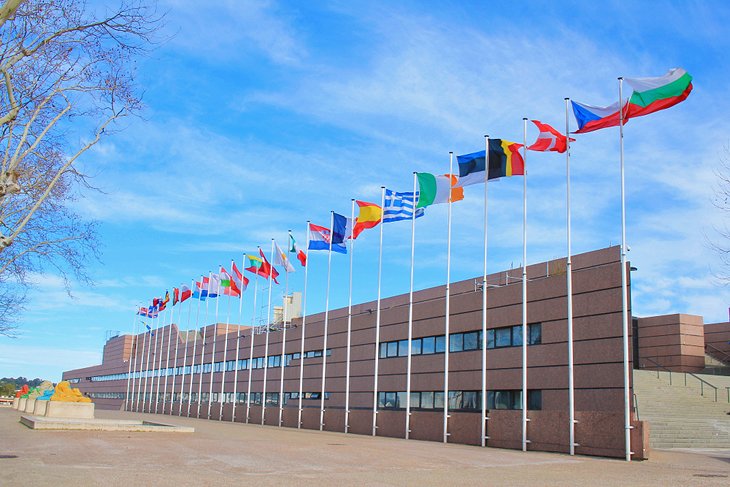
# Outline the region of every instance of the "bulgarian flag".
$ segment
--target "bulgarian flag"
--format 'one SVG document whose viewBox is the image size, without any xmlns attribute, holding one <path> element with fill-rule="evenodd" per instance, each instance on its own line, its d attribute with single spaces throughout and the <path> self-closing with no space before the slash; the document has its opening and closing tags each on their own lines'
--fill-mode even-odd
<svg viewBox="0 0 730 487">
<path fill-rule="evenodd" d="M 457 176 L 451 175 L 435 175 L 428 173 L 417 173 L 417 177 L 419 188 L 417 203 L 416 208 L 422 208 L 434 204 L 436 204 L 459 201 L 464 199 L 463 187 L 454 187 L 458 180 Z"/>
<path fill-rule="evenodd" d="M 297 258 L 300 262 L 302 266 L 306 267 L 306 263 L 307 257 L 305 252 L 299 249 L 294 238 L 292 234 L 289 234 L 290 239 L 289 252 L 291 253 L 295 253 Z"/>
<path fill-rule="evenodd" d="M 625 119 L 647 115 L 673 106 L 685 100 L 693 89 L 692 78 L 683 68 L 672 68 L 664 76 L 651 78 L 625 78 L 624 81 L 634 90 L 629 100 Z"/>
<path fill-rule="evenodd" d="M 383 221 L 382 220 L 383 212 L 381 206 L 372 203 L 356 200 L 356 202 L 359 208 L 359 213 L 352 231 L 352 238 L 356 239 L 363 230 L 373 228 Z"/>
<path fill-rule="evenodd" d="M 222 294 L 235 297 L 240 297 L 240 290 L 236 287 L 231 275 L 224 269 L 226 268 L 221 268 L 219 275 L 220 277 L 220 286 L 222 289 Z"/>
</svg>

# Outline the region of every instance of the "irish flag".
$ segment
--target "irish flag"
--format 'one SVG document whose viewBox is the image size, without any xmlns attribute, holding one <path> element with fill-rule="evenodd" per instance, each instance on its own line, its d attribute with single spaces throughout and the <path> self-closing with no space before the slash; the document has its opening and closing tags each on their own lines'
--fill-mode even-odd
<svg viewBox="0 0 730 487">
<path fill-rule="evenodd" d="M 627 110 L 625 120 L 635 117 L 647 115 L 673 106 L 685 100 L 693 89 L 692 78 L 683 68 L 671 68 L 664 76 L 652 78 L 625 78 L 624 81 L 634 90 L 628 102 Z"/>
<path fill-rule="evenodd" d="M 436 175 L 428 173 L 417 173 L 417 177 L 419 188 L 417 203 L 416 208 L 422 208 L 430 205 L 435 204 L 459 201 L 464 199 L 463 187 L 454 187 L 458 180 L 457 176 L 451 175 Z"/>
</svg>

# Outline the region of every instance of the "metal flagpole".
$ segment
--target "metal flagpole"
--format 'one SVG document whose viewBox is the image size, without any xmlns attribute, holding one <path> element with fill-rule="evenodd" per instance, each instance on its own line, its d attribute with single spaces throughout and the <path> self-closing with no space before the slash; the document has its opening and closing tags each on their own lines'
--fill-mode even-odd
<svg viewBox="0 0 730 487">
<path fill-rule="evenodd" d="M 190 382 L 189 386 L 188 399 L 187 415 L 189 418 L 190 414 L 192 401 L 192 391 L 194 379 L 195 361 L 195 355 L 196 351 L 197 339 L 199 332 L 199 318 L 202 295 L 202 289 L 200 289 L 199 294 L 197 307 L 196 314 L 196 322 L 193 346 L 191 357 L 190 376 Z M 194 290 L 196 286 L 195 282 L 193 288 Z M 202 285 L 202 275 L 201 277 L 201 287 Z"/>
<path fill-rule="evenodd" d="M 568 352 L 568 386 L 569 408 L 569 445 L 570 455 L 574 455 L 576 446 L 575 439 L 575 423 L 574 384 L 573 330 L 572 277 L 571 222 L 570 170 L 570 143 L 569 120 L 569 98 L 565 98 L 566 142 L 566 215 L 567 247 L 566 270 L 567 300 L 567 330 Z"/>
<path fill-rule="evenodd" d="M 170 323 L 168 331 L 168 339 L 166 357 L 166 364 L 164 378 L 165 376 L 165 381 L 163 391 L 162 414 L 165 414 L 166 401 L 167 399 L 168 377 L 172 375 L 174 383 L 175 378 L 174 374 L 169 373 L 169 365 L 170 353 L 172 337 L 172 326 L 174 319 L 174 313 L 175 309 L 173 304 L 171 311 L 171 316 Z M 177 327 L 178 331 L 177 336 L 179 342 L 179 324 Z M 172 396 L 171 398 L 171 412 L 172 410 Z M 178 311 L 178 322 L 180 313 Z"/>
<path fill-rule="evenodd" d="M 245 271 L 244 267 L 245 265 L 245 254 L 243 254 L 241 272 L 241 283 L 239 301 L 239 316 L 237 332 L 234 376 L 233 401 L 231 422 L 235 422 L 235 415 L 238 402 L 237 389 L 239 365 L 240 348 L 241 328 L 243 319 L 242 314 L 243 295 L 245 286 L 244 281 L 245 277 L 243 274 Z"/>
<path fill-rule="evenodd" d="M 124 406 L 124 410 L 127 411 L 129 410 L 130 390 L 130 383 L 132 372 L 133 349 L 135 351 L 137 317 L 137 313 L 139 310 L 139 306 L 136 306 L 136 310 L 133 319 L 132 335 L 132 339 L 130 349 L 130 353 L 128 362 L 127 383 Z"/>
<path fill-rule="evenodd" d="M 271 242 L 271 247 L 269 265 L 268 288 L 268 299 L 267 310 L 266 331 L 264 364 L 264 371 L 263 384 L 262 399 L 261 424 L 265 425 L 266 396 L 267 382 L 268 361 L 269 337 L 271 325 L 271 305 L 273 273 L 274 245 L 274 240 L 272 237 Z"/>
<path fill-rule="evenodd" d="M 225 331 L 224 347 L 223 354 L 222 363 L 221 390 L 219 400 L 219 421 L 222 421 L 224 404 L 227 402 L 224 398 L 225 382 L 225 377 L 227 366 L 228 337 L 230 320 L 230 303 L 231 299 L 230 290 L 231 288 L 230 283 L 231 275 L 228 273 L 229 283 L 229 291 L 226 293 L 228 297 L 227 302 L 226 324 Z M 231 266 L 231 273 L 233 271 Z"/>
<path fill-rule="evenodd" d="M 527 416 L 528 409 L 527 396 L 527 343 L 528 335 L 527 312 L 527 266 L 526 262 L 527 256 L 527 174 L 526 155 L 527 141 L 526 137 L 527 129 L 527 118 L 523 118 L 523 194 L 523 235 L 522 264 L 522 450 L 527 452 L 527 445 L 529 441 L 527 438 L 527 426 L 529 420 Z"/>
<path fill-rule="evenodd" d="M 329 308 L 330 281 L 331 275 L 331 267 L 332 241 L 334 237 L 334 211 L 331 212 L 328 258 L 328 270 L 327 275 L 326 298 L 325 306 L 324 331 L 322 357 L 322 372 L 320 406 L 320 421 L 319 428 L 322 432 L 324 425 L 324 418 L 325 410 L 324 405 L 325 397 L 326 375 L 327 353 L 328 330 Z"/>
<path fill-rule="evenodd" d="M 380 341 L 381 305 L 382 260 L 384 215 L 385 197 L 385 187 L 381 185 L 381 216 L 379 246 L 378 271 L 378 282 L 377 297 L 376 316 L 375 339 L 374 381 L 373 396 L 372 436 L 376 436 L 377 431 L 378 397 L 378 383 L 379 363 Z"/>
<path fill-rule="evenodd" d="M 143 392 L 142 408 L 142 412 L 145 412 L 145 404 L 147 401 L 147 387 L 149 383 L 149 379 L 150 373 L 149 367 L 150 351 L 152 348 L 152 334 L 154 334 L 154 322 L 155 318 L 152 318 L 150 329 L 148 333 L 150 334 L 147 345 L 147 355 L 145 365 L 145 376 Z M 157 313 L 156 317 L 160 314 L 154 306 L 155 310 L 154 313 Z"/>
<path fill-rule="evenodd" d="M 182 337 L 181 329 L 182 313 L 182 302 L 179 301 L 181 288 L 178 288 L 178 303 L 180 307 L 178 311 L 177 337 L 173 357 L 173 367 L 170 397 L 170 410 L 169 415 L 173 414 L 175 399 L 175 384 L 178 374 L 178 354 L 179 344 Z M 173 289 L 173 300 L 175 300 L 174 291 Z"/>
<path fill-rule="evenodd" d="M 448 438 L 449 434 L 448 429 L 449 407 L 448 402 L 449 380 L 449 348 L 450 326 L 450 279 L 451 255 L 452 208 L 451 187 L 449 187 L 449 193 L 447 219 L 447 266 L 446 279 L 445 302 L 445 324 L 444 322 L 445 336 L 444 369 L 444 400 L 443 423 L 443 442 L 448 444 Z M 451 186 L 451 180 L 453 172 L 453 152 L 449 152 L 450 163 L 449 164 L 449 183 Z"/>
<path fill-rule="evenodd" d="M 143 331 L 143 336 L 142 351 L 140 355 L 137 383 L 137 391 L 135 399 L 135 412 L 139 412 L 141 390 L 143 390 L 143 368 L 145 351 L 146 347 L 147 337 L 146 325 L 142 320 L 141 322 L 144 326 L 142 327 Z"/>
<path fill-rule="evenodd" d="M 142 321 L 140 315 L 136 315 L 134 335 L 134 353 L 133 366 L 131 376 L 132 379 L 131 384 L 131 393 L 129 405 L 129 411 L 134 410 L 134 404 L 138 390 L 137 385 L 136 387 L 138 370 L 137 369 L 137 364 L 139 356 L 139 332 Z M 137 314 L 139 311 L 141 306 L 137 305 Z"/>
<path fill-rule="evenodd" d="M 629 331 L 627 257 L 626 228 L 625 183 L 623 130 L 624 116 L 622 90 L 623 78 L 619 76 L 619 125 L 620 147 L 621 221 L 621 258 L 620 262 L 621 268 L 622 317 L 623 359 L 624 391 L 625 444 L 625 451 L 626 461 L 631 461 L 631 427 L 630 407 L 629 348 L 628 335 Z"/>
<path fill-rule="evenodd" d="M 483 253 L 484 257 L 483 268 L 482 293 L 482 304 L 483 308 L 482 319 L 482 398 L 481 439 L 481 446 L 486 446 L 487 434 L 487 400 L 486 380 L 487 338 L 487 262 L 488 208 L 488 186 L 489 164 L 489 136 L 485 134 L 485 165 L 484 188 L 484 246 Z M 443 400 L 447 401 L 448 397 Z"/>
<path fill-rule="evenodd" d="M 181 371 L 180 397 L 178 415 L 181 416 L 184 398 L 184 389 L 185 371 L 187 355 L 190 325 L 192 302 L 189 302 L 188 309 L 188 315 L 187 319 L 185 336 L 184 345 L 184 356 Z M 192 280 L 190 289 L 191 295 L 188 299 L 192 298 L 192 292 L 194 285 L 194 280 Z M 176 356 L 177 358 L 177 351 Z M 174 381 L 173 384 L 174 387 Z"/>
<path fill-rule="evenodd" d="M 415 247 L 415 226 L 417 199 L 416 197 L 417 187 L 417 173 L 413 172 L 413 178 L 412 217 L 411 261 L 410 272 L 409 305 L 408 320 L 408 336 L 407 359 L 406 397 L 405 434 L 405 439 L 410 439 L 410 431 L 411 401 L 410 402 L 411 391 L 412 346 L 413 310 L 414 267 Z M 444 399 L 447 401 L 448 397 Z"/>
<path fill-rule="evenodd" d="M 157 382 L 155 392 L 155 414 L 159 413 L 158 412 L 158 407 L 160 402 L 160 398 L 159 394 L 160 390 L 160 385 L 163 376 L 161 367 L 164 347 L 166 337 L 169 341 L 169 330 L 170 324 L 172 320 L 172 310 L 168 310 L 166 306 L 166 317 L 169 315 L 167 330 L 167 334 L 165 331 L 164 320 L 163 323 L 162 335 L 160 339 L 160 347 L 158 360 L 157 373 L 156 371 L 157 378 Z M 167 297 L 167 291 L 166 294 Z"/>
<path fill-rule="evenodd" d="M 251 320 L 252 324 L 251 328 L 250 351 L 248 366 L 249 373 L 248 378 L 246 401 L 246 423 L 249 423 L 250 419 L 251 390 L 252 384 L 253 364 L 254 340 L 256 333 L 256 314 L 257 310 L 256 306 L 258 290 L 258 274 L 256 274 L 254 279 L 255 283 L 252 315 Z"/>
<path fill-rule="evenodd" d="M 299 380 L 298 413 L 297 428 L 301 428 L 302 422 L 303 381 L 304 365 L 305 343 L 306 321 L 306 307 L 309 259 L 309 231 L 310 221 L 306 221 L 306 249 L 304 283 L 303 294 L 302 327 L 301 340 L 300 363 Z"/>
<path fill-rule="evenodd" d="M 196 417 L 200 419 L 200 413 L 202 402 L 202 383 L 204 372 L 204 357 L 206 342 L 208 322 L 208 314 L 210 295 L 210 279 L 212 275 L 212 271 L 209 271 L 208 282 L 207 286 L 205 286 L 206 298 L 205 314 L 201 347 L 199 382 L 199 387 L 197 399 L 197 412 Z M 201 288 L 201 298 L 203 291 Z M 203 280 L 203 285 L 205 284 Z"/>
<path fill-rule="evenodd" d="M 351 357 L 351 342 L 352 320 L 352 279 L 353 267 L 354 239 L 351 231 L 350 238 L 350 248 L 349 271 L 348 310 L 347 333 L 346 358 L 346 371 L 345 394 L 345 419 L 344 432 L 349 433 L 350 397 L 350 379 Z M 354 230 L 355 215 L 354 214 L 355 200 L 351 198 L 351 224 Z"/>
<path fill-rule="evenodd" d="M 282 427 L 284 400 L 284 376 L 286 364 L 286 354 L 285 350 L 286 346 L 287 317 L 288 305 L 288 279 L 289 271 L 286 265 L 288 256 L 282 256 L 282 261 L 285 265 L 285 290 L 283 304 L 283 316 L 282 323 L 283 327 L 282 336 L 282 345 L 280 363 L 281 372 L 280 379 L 279 406 L 279 411 L 278 426 Z M 291 230 L 288 231 L 290 234 Z"/>
<path fill-rule="evenodd" d="M 215 360 L 218 325 L 220 293 L 220 274 L 222 269 L 222 265 L 219 265 L 219 270 L 216 281 L 216 295 L 215 318 L 213 329 L 213 338 L 211 360 L 211 365 L 209 389 L 208 402 L 207 419 L 211 419 L 211 412 L 213 393 L 213 387 L 215 368 Z"/>
<path fill-rule="evenodd" d="M 164 320 L 165 312 L 162 317 L 158 311 L 157 324 L 154 343 L 152 362 L 152 366 L 150 386 L 150 392 L 148 408 L 148 412 L 152 413 L 152 402 L 155 401 L 155 414 L 157 411 L 157 394 L 152 394 L 155 389 L 155 382 L 159 387 L 159 364 L 156 368 L 155 363 L 158 360 L 158 338 L 160 342 L 161 347 L 164 335 Z"/>
</svg>

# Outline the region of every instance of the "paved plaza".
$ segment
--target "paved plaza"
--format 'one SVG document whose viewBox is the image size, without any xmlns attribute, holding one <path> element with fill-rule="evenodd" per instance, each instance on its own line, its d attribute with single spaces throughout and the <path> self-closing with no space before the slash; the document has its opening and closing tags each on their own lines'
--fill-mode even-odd
<svg viewBox="0 0 730 487">
<path fill-rule="evenodd" d="M 117 485 L 217 485 L 441 485 L 619 486 L 730 485 L 730 450 L 654 451 L 649 461 L 629 463 L 619 460 L 537 452 L 527 452 L 438 443 L 240 424 L 165 416 L 174 424 L 195 427 L 195 433 L 147 433 L 31 430 L 19 423 L 20 412 L 0 406 L 0 485 L 52 485 L 56 486 Z M 112 411 L 97 411 L 97 418 L 161 420 L 160 416 Z"/>
</svg>

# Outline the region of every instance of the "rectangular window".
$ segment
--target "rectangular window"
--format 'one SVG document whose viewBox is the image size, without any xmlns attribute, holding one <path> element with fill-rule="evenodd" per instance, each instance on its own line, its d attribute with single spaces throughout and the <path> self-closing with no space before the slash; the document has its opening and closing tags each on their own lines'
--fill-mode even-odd
<svg viewBox="0 0 730 487">
<path fill-rule="evenodd" d="M 517 325 L 512 327 L 512 346 L 519 347 L 517 346 L 522 346 L 523 342 L 523 336 L 522 332 L 523 328 L 522 325 Z"/>
<path fill-rule="evenodd" d="M 449 410 L 455 410 L 462 409 L 462 400 L 463 396 L 461 391 L 449 391 Z"/>
<path fill-rule="evenodd" d="M 411 408 L 420 408 L 420 398 L 421 396 L 420 392 L 413 392 L 412 390 L 411 395 Z"/>
<path fill-rule="evenodd" d="M 532 324 L 528 325 L 529 336 L 528 340 L 528 344 L 531 345 L 541 344 L 541 323 Z"/>
<path fill-rule="evenodd" d="M 487 349 L 491 349 L 495 348 L 495 331 L 494 329 L 490 329 L 488 330 L 487 331 Z"/>
<path fill-rule="evenodd" d="M 387 357 L 394 357 L 398 356 L 398 342 L 394 341 L 395 342 L 389 342 L 387 343 L 388 347 L 387 353 Z"/>
<path fill-rule="evenodd" d="M 435 351 L 435 337 L 427 337 L 421 339 L 422 345 L 422 349 L 421 347 L 422 354 L 433 354 Z"/>
<path fill-rule="evenodd" d="M 434 392 L 434 408 L 437 409 L 443 409 L 444 407 L 444 393 L 445 392 L 442 391 L 438 392 Z"/>
<path fill-rule="evenodd" d="M 412 355 L 419 355 L 421 354 L 422 346 L 422 342 L 420 338 L 418 339 L 413 339 L 412 342 Z"/>
<path fill-rule="evenodd" d="M 445 338 L 444 334 L 439 336 L 435 337 L 435 353 L 444 353 L 445 351 Z"/>
<path fill-rule="evenodd" d="M 387 353 L 388 343 L 386 342 L 381 342 L 380 345 L 380 355 L 379 353 L 380 358 L 385 358 L 387 357 Z"/>
<path fill-rule="evenodd" d="M 424 409 L 433 409 L 434 405 L 434 392 L 420 392 L 421 398 L 420 407 Z"/>
<path fill-rule="evenodd" d="M 396 407 L 399 408 L 406 408 L 407 399 L 407 395 L 406 392 L 397 392 L 397 403 Z"/>
<path fill-rule="evenodd" d="M 463 350 L 467 351 L 470 350 L 476 350 L 480 348 L 479 337 L 479 332 L 464 333 L 463 344 Z"/>
<path fill-rule="evenodd" d="M 386 393 L 384 392 L 379 392 L 378 395 L 378 407 L 380 408 L 384 408 L 386 403 Z"/>
<path fill-rule="evenodd" d="M 387 408 L 396 408 L 397 406 L 397 396 L 395 392 L 386 392 L 385 394 L 385 398 L 384 407 Z"/>
<path fill-rule="evenodd" d="M 454 334 L 450 334 L 449 352 L 459 352 L 463 350 L 463 339 L 464 337 L 462 333 L 458 333 Z"/>
<path fill-rule="evenodd" d="M 408 352 L 408 340 L 400 340 L 398 343 L 398 356 L 407 356 Z"/>
<path fill-rule="evenodd" d="M 509 327 L 507 328 L 501 328 L 495 329 L 495 347 L 499 348 L 502 347 L 507 347 L 511 346 L 511 328 Z"/>
</svg>

